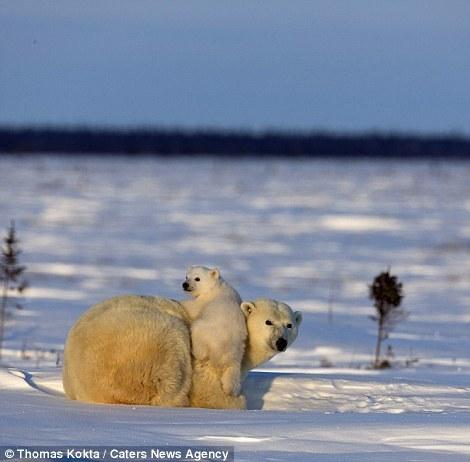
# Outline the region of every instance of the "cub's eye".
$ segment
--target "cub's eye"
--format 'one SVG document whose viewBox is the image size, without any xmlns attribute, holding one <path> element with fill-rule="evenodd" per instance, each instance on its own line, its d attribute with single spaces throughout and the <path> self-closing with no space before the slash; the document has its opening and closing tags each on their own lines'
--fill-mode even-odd
<svg viewBox="0 0 470 462">
<path fill-rule="evenodd" d="M 268 320 L 266 320 L 265 324 L 268 325 L 273 325 L 272 321 Z"/>
<path fill-rule="evenodd" d="M 292 324 L 290 323 L 285 326 L 289 329 L 292 328 Z"/>
<path fill-rule="evenodd" d="M 199 282 L 201 280 L 199 279 L 201 278 L 197 277 L 196 276 L 195 281 Z"/>
</svg>

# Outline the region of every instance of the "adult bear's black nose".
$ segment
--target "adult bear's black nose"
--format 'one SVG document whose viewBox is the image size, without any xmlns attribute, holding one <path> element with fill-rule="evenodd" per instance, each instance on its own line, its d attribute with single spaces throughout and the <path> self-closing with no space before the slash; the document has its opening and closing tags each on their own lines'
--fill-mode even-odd
<svg viewBox="0 0 470 462">
<path fill-rule="evenodd" d="M 182 283 L 182 286 L 184 290 L 187 290 L 189 287 L 189 283 L 186 281 Z"/>
<path fill-rule="evenodd" d="M 276 342 L 276 346 L 279 352 L 285 351 L 285 350 L 287 346 L 287 341 L 283 338 L 279 338 Z"/>
</svg>

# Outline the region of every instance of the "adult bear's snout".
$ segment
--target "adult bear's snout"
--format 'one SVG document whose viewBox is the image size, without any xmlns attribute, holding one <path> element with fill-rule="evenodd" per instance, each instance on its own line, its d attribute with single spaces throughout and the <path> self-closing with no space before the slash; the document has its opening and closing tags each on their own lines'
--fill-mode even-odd
<svg viewBox="0 0 470 462">
<path fill-rule="evenodd" d="M 276 347 L 279 352 L 282 352 L 286 350 L 287 345 L 287 341 L 283 338 L 281 336 L 276 342 Z"/>
</svg>

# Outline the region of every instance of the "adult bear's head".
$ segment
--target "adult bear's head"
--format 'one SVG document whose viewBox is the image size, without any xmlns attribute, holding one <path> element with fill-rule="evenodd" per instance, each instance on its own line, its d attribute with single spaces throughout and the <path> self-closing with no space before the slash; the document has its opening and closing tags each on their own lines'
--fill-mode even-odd
<svg viewBox="0 0 470 462">
<path fill-rule="evenodd" d="M 248 337 L 246 356 L 248 362 L 247 367 L 251 368 L 266 362 L 278 353 L 286 350 L 295 340 L 298 334 L 298 328 L 302 320 L 302 314 L 298 311 L 294 312 L 287 304 L 275 300 L 262 298 L 251 301 L 242 302 L 241 308 L 246 318 Z"/>
</svg>

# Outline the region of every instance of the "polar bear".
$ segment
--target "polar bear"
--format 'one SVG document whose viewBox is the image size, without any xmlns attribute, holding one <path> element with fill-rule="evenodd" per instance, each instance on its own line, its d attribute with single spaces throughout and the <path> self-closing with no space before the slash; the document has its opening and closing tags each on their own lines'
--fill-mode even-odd
<svg viewBox="0 0 470 462">
<path fill-rule="evenodd" d="M 246 409 L 246 401 L 243 394 L 236 397 L 225 394 L 220 383 L 220 372 L 205 361 L 191 359 L 189 320 L 183 307 L 179 302 L 167 298 L 127 295 L 111 298 L 93 306 L 81 316 L 69 332 L 64 350 L 63 384 L 66 395 L 71 399 L 87 402 L 165 406 L 185 406 L 226 409 Z M 242 363 L 242 374 L 272 358 L 276 354 L 284 350 L 295 340 L 302 317 L 300 312 L 293 312 L 286 304 L 268 299 L 259 299 L 252 302 L 246 302 L 241 306 L 246 318 L 248 335 L 246 348 Z"/>
<path fill-rule="evenodd" d="M 302 314 L 298 311 L 294 312 L 287 304 L 275 300 L 264 298 L 260 298 L 250 302 L 242 302 L 241 308 L 245 315 L 248 335 L 246 348 L 242 363 L 242 380 L 246 377 L 250 370 L 259 366 L 268 361 L 277 354 L 286 350 L 295 340 L 298 334 L 298 329 L 302 321 Z M 223 392 L 218 379 L 220 372 L 200 362 L 194 361 L 193 377 L 190 395 L 191 407 L 230 409 L 246 409 L 246 400 L 243 394 L 238 397 L 232 397 Z"/>
<path fill-rule="evenodd" d="M 185 292 L 189 293 L 194 298 L 181 302 L 191 320 L 191 333 L 192 355 L 199 361 L 208 360 L 210 365 L 222 371 L 220 378 L 223 390 L 227 394 L 237 396 L 241 390 L 241 364 L 244 354 L 247 331 L 244 315 L 240 309 L 241 299 L 237 291 L 222 278 L 218 269 L 199 266 L 192 266 L 187 270 L 186 278 L 182 285 Z"/>
</svg>

